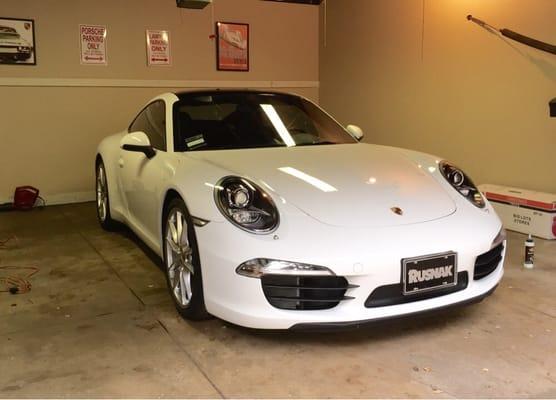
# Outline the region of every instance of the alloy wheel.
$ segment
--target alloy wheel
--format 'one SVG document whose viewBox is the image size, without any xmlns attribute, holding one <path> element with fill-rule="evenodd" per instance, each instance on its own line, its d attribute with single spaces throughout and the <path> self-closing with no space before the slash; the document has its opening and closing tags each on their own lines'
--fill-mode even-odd
<svg viewBox="0 0 556 400">
<path fill-rule="evenodd" d="M 182 307 L 186 307 L 190 302 L 193 294 L 192 287 L 192 275 L 194 274 L 193 255 L 188 236 L 186 219 L 184 214 L 179 208 L 174 208 L 169 214 L 167 219 L 165 239 L 166 257 L 166 266 L 171 290 L 176 300 Z"/>
<path fill-rule="evenodd" d="M 104 222 L 106 220 L 108 205 L 108 192 L 104 167 L 102 164 L 100 164 L 97 171 L 96 186 L 96 196 L 98 215 L 100 220 Z"/>
</svg>

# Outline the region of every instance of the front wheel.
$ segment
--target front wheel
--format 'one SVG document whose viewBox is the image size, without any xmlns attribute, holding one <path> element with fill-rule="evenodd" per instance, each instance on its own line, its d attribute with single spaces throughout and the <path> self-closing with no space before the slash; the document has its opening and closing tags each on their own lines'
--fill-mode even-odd
<svg viewBox="0 0 556 400">
<path fill-rule="evenodd" d="M 174 199 L 169 205 L 165 214 L 163 243 L 165 268 L 168 287 L 177 310 L 185 319 L 199 320 L 211 317 L 205 309 L 200 260 L 193 223 L 182 199 Z"/>
<path fill-rule="evenodd" d="M 106 174 L 105 167 L 102 161 L 98 161 L 96 168 L 96 198 L 97 218 L 102 228 L 109 231 L 114 231 L 117 227 L 116 221 L 111 218 L 108 188 L 108 184 Z"/>
</svg>

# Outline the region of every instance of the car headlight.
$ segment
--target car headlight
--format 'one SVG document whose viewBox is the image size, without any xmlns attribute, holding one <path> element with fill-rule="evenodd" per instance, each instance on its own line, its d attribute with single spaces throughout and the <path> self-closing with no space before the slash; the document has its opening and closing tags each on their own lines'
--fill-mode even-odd
<svg viewBox="0 0 556 400">
<path fill-rule="evenodd" d="M 439 164 L 440 170 L 445 179 L 463 196 L 478 208 L 485 208 L 485 201 L 480 192 L 471 180 L 462 170 L 446 161 L 441 161 Z"/>
<path fill-rule="evenodd" d="M 279 214 L 275 205 L 270 196 L 258 186 L 244 178 L 232 176 L 223 178 L 215 187 L 214 195 L 217 206 L 224 216 L 235 225 L 242 229 L 252 233 L 268 233 L 274 230 L 278 226 L 279 220 Z"/>
</svg>

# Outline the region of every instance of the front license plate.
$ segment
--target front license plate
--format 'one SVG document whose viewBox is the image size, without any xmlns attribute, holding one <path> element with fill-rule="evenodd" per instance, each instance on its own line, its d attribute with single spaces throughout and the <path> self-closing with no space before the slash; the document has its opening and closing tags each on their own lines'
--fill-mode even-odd
<svg viewBox="0 0 556 400">
<path fill-rule="evenodd" d="M 453 286 L 457 284 L 457 254 L 453 252 L 449 252 L 440 254 L 402 259 L 403 295 L 409 295 Z"/>
</svg>

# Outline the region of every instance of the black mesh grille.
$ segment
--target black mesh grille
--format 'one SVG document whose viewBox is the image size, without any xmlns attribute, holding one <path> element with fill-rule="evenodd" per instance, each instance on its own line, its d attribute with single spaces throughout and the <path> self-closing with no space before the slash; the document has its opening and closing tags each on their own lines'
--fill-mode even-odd
<svg viewBox="0 0 556 400">
<path fill-rule="evenodd" d="M 367 308 L 380 307 L 401 304 L 428 299 L 453 293 L 465 289 L 468 285 L 468 275 L 466 271 L 458 272 L 458 280 L 456 285 L 450 287 L 438 289 L 433 291 L 420 293 L 409 295 L 404 295 L 403 290 L 402 283 L 382 286 L 375 288 L 364 304 Z"/>
<path fill-rule="evenodd" d="M 343 300 L 351 299 L 345 296 L 346 290 L 351 287 L 344 277 L 332 276 L 299 276 L 277 275 L 263 275 L 261 281 L 264 294 L 271 305 L 277 308 L 292 310 L 320 310 L 333 308 Z"/>
<path fill-rule="evenodd" d="M 495 270 L 502 259 L 502 254 L 504 249 L 504 245 L 500 244 L 489 251 L 477 257 L 475 264 L 474 271 L 474 280 L 478 280 L 483 278 L 489 275 Z"/>
</svg>

